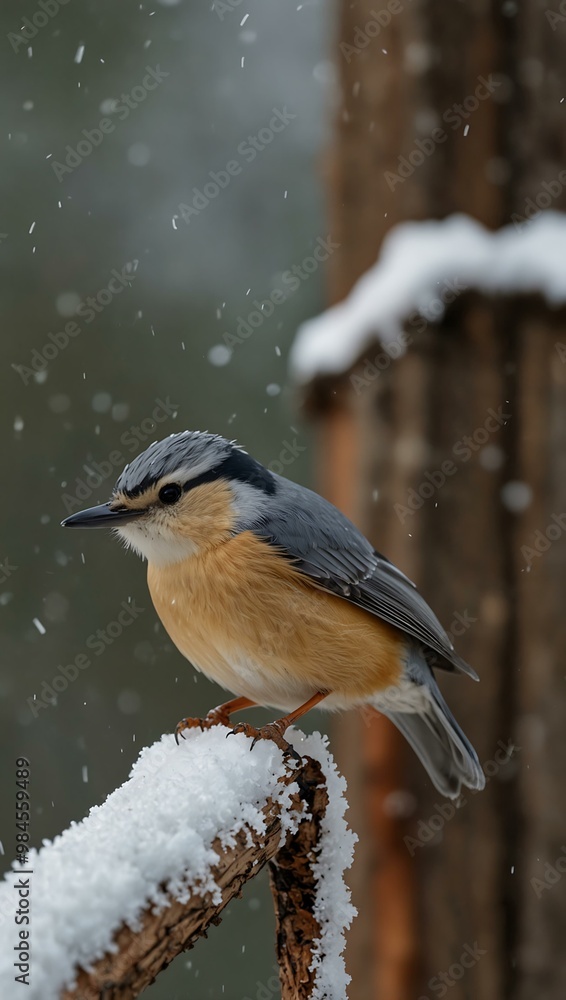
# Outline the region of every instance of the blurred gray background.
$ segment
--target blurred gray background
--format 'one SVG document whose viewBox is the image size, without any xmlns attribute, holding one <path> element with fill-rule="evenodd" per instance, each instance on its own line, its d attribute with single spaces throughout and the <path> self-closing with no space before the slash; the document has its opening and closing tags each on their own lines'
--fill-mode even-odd
<svg viewBox="0 0 566 1000">
<path fill-rule="evenodd" d="M 301 262 L 325 233 L 319 167 L 332 105 L 332 66 L 328 63 L 334 8 L 319 0 L 299 4 L 272 0 L 232 0 L 232 4 L 94 0 L 70 3 L 5 0 L 2 5 L 2 203 L 0 250 L 3 274 L 2 397 L 1 461 L 4 505 L 0 594 L 1 775 L 3 871 L 14 857 L 12 795 L 16 755 L 32 760 L 32 843 L 37 846 L 82 816 L 125 779 L 138 752 L 187 714 L 201 714 L 222 699 L 222 693 L 190 667 L 165 636 L 147 596 L 144 565 L 105 533 L 63 532 L 58 523 L 69 512 L 106 499 L 123 464 L 154 439 L 184 428 L 208 429 L 236 438 L 267 465 L 294 456 L 285 471 L 291 478 L 309 483 L 311 449 L 286 376 L 286 357 L 297 322 L 323 307 L 323 268 L 304 280 L 284 283 L 283 273 Z M 261 998 L 274 995 L 273 917 L 266 878 L 256 879 L 206 942 L 178 960 L 146 994 L 154 1000 L 192 997 Z M 57 704 L 33 710 L 33 698 L 51 697 L 45 686 L 86 649 L 87 639 L 116 620 L 124 600 L 144 609 L 57 698 Z M 232 341 L 248 315 L 275 288 L 286 288 L 287 296 L 249 337 Z M 211 180 L 212 171 L 225 186 L 207 199 L 192 202 Z M 167 402 L 167 414 L 155 430 L 152 417 L 159 400 Z M 268 126 L 277 111 L 287 122 L 277 134 Z M 241 169 L 223 174 L 230 160 Z"/>
</svg>

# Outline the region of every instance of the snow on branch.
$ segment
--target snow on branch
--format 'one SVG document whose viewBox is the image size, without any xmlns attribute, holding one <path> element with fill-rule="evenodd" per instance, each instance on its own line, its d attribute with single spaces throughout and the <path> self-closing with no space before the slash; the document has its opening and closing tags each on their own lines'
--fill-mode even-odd
<svg viewBox="0 0 566 1000">
<path fill-rule="evenodd" d="M 142 751 L 127 781 L 82 820 L 29 856 L 30 964 L 26 994 L 29 1000 L 115 1000 L 135 997 L 183 950 L 191 946 L 210 924 L 219 922 L 222 909 L 269 861 L 276 913 L 278 955 L 283 999 L 344 1000 L 348 979 L 343 963 L 344 931 L 354 915 L 342 874 L 352 861 L 355 836 L 345 825 L 345 781 L 337 772 L 323 737 L 290 730 L 290 738 L 303 757 L 302 766 L 291 766 L 271 742 L 259 742 L 250 754 L 251 740 L 240 734 L 227 740 L 224 726 L 203 732 L 191 730 L 179 747 L 170 734 Z M 15 922 L 20 872 L 17 863 L 0 886 L 0 997 L 9 1000 L 23 995 L 15 948 L 20 928 Z"/>
<path fill-rule="evenodd" d="M 418 311 L 428 320 L 427 308 L 443 282 L 459 282 L 456 294 L 469 288 L 491 295 L 540 293 L 552 307 L 566 303 L 566 214 L 546 210 L 530 221 L 491 232 L 468 216 L 457 214 L 440 221 L 406 222 L 392 229 L 384 241 L 379 260 L 360 279 L 346 299 L 300 326 L 291 351 L 290 367 L 296 381 L 304 385 L 319 376 L 340 375 L 350 370 L 376 338 L 385 346 L 398 340 L 408 317 Z M 437 321 L 444 311 L 440 298 L 442 308 L 433 316 Z"/>
</svg>

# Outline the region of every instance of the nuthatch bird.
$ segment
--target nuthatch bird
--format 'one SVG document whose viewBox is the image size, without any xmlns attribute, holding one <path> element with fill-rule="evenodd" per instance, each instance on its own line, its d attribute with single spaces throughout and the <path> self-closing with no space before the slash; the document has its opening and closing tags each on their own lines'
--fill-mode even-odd
<svg viewBox="0 0 566 1000">
<path fill-rule="evenodd" d="M 71 515 L 62 522 L 65 527 L 112 527 L 127 545 L 148 561 L 148 586 L 156 610 L 173 643 L 194 666 L 238 697 L 212 710 L 203 720 L 183 719 L 177 724 L 176 735 L 191 727 L 229 724 L 232 713 L 257 705 L 274 707 L 286 713 L 283 718 L 258 729 L 244 722 L 233 729 L 259 739 L 270 738 L 285 751 L 295 753 L 283 736 L 288 727 L 314 706 L 334 710 L 370 705 L 388 717 L 404 735 L 424 765 L 439 792 L 457 798 L 462 784 L 478 790 L 486 783 L 476 753 L 446 705 L 435 680 L 432 666 L 478 676 L 456 653 L 450 639 L 412 582 L 373 546 L 347 518 L 321 496 L 266 469 L 234 443 L 214 434 L 184 431 L 153 444 L 123 469 L 109 502 Z"/>
</svg>

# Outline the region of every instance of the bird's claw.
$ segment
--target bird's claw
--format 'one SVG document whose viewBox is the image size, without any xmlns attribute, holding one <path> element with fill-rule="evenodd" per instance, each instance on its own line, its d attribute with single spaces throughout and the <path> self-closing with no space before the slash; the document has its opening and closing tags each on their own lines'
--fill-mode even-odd
<svg viewBox="0 0 566 1000">
<path fill-rule="evenodd" d="M 202 720 L 186 718 L 178 722 L 175 728 L 174 734 L 177 745 L 179 745 L 179 737 L 185 740 L 184 730 L 198 727 L 198 723 Z"/>
<path fill-rule="evenodd" d="M 251 751 L 259 740 L 270 740 L 276 744 L 283 753 L 285 757 L 290 756 L 294 758 L 298 764 L 302 764 L 302 758 L 292 745 L 284 738 L 284 731 L 276 722 L 257 728 L 248 723 L 244 722 L 236 725 L 226 736 L 241 734 L 242 733 L 253 739 L 249 750 Z"/>
<path fill-rule="evenodd" d="M 223 716 L 214 709 L 203 718 L 185 718 L 179 721 L 175 728 L 175 739 L 178 746 L 179 744 L 179 736 L 184 739 L 183 731 L 197 728 L 203 731 L 217 725 L 225 725 L 229 722 L 229 718 Z"/>
</svg>

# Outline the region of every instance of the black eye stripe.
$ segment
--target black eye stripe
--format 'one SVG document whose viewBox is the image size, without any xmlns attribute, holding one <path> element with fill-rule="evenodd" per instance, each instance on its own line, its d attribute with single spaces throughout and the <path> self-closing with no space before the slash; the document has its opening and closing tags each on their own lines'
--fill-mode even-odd
<svg viewBox="0 0 566 1000">
<path fill-rule="evenodd" d="M 245 483 L 268 495 L 274 495 L 277 489 L 276 479 L 271 472 L 244 452 L 234 450 L 231 454 L 222 459 L 212 468 L 193 478 L 188 479 L 181 484 L 177 483 L 166 484 L 161 490 L 171 487 L 178 489 L 179 493 L 177 497 L 163 500 L 160 490 L 159 498 L 162 502 L 171 504 L 177 501 L 183 492 L 187 492 L 201 485 L 214 482 L 220 479 Z M 161 471 L 160 474 L 147 477 L 135 487 L 130 489 L 121 488 L 127 497 L 134 497 L 141 495 L 158 481 L 165 474 Z"/>
<path fill-rule="evenodd" d="M 184 483 L 183 488 L 185 492 L 205 483 L 213 482 L 222 478 L 244 482 L 269 495 L 274 494 L 277 489 L 273 475 L 259 463 L 243 452 L 234 451 L 214 467 L 194 478 Z"/>
<path fill-rule="evenodd" d="M 200 485 L 214 481 L 218 479 L 219 470 L 218 467 L 207 471 L 194 478 L 190 479 L 183 484 L 183 491 L 186 492 Z"/>
</svg>

